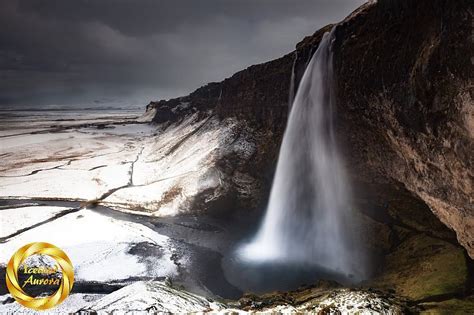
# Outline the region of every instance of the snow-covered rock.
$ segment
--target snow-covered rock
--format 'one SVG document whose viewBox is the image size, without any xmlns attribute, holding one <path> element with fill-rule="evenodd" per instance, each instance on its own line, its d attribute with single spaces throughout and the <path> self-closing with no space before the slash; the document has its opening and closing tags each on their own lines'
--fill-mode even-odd
<svg viewBox="0 0 474 315">
<path fill-rule="evenodd" d="M 226 307 L 222 304 L 182 290 L 175 289 L 161 282 L 153 281 L 148 282 L 137 282 L 112 293 L 84 307 L 83 310 L 107 314 L 111 313 L 118 314 L 122 314 L 139 312 L 144 313 L 150 312 L 151 313 L 161 312 L 170 313 L 180 313 L 213 312 L 222 310 Z"/>
<path fill-rule="evenodd" d="M 156 312 L 186 313 L 207 312 L 227 314 L 232 313 L 244 313 L 253 312 L 266 314 L 304 312 L 330 314 L 403 314 L 403 302 L 392 296 L 365 290 L 335 289 L 320 289 L 316 288 L 285 293 L 267 294 L 251 300 L 245 297 L 239 301 L 217 302 L 188 292 L 182 289 L 178 289 L 156 281 L 137 282 L 112 293 L 84 307 L 83 310 L 107 314 L 111 313 L 122 314 L 129 312 L 149 313 Z"/>
<path fill-rule="evenodd" d="M 221 197 L 226 197 L 233 180 L 231 176 L 225 174 L 220 164 L 227 156 L 234 155 L 243 160 L 250 159 L 256 149 L 254 144 L 242 135 L 241 126 L 233 119 L 220 120 L 212 116 L 202 119 L 196 115 L 192 115 L 183 120 L 172 125 L 162 124 L 158 126 L 157 135 L 145 141 L 140 158 L 134 163 L 133 176 L 133 185 L 119 189 L 104 199 L 102 203 L 114 207 L 139 210 L 158 216 L 168 216 L 186 212 L 203 210 L 206 204 Z M 241 186 L 254 181 L 248 174 L 236 177 Z"/>
<path fill-rule="evenodd" d="M 147 110 L 144 114 L 137 119 L 137 121 L 142 122 L 151 122 L 155 116 L 156 114 L 156 109 L 154 108 L 150 108 L 152 109 Z"/>
<path fill-rule="evenodd" d="M 166 283 L 158 281 L 138 281 L 107 295 L 91 294 L 73 294 L 57 307 L 49 311 L 54 314 L 75 312 L 86 313 L 110 314 L 188 313 L 243 314 L 251 313 L 268 314 L 310 313 L 319 314 L 381 314 L 388 315 L 403 314 L 406 310 L 405 302 L 393 296 L 364 290 L 344 289 L 321 289 L 315 288 L 284 293 L 277 293 L 251 297 L 246 296 L 238 301 L 230 301 L 222 302 L 194 294 Z M 36 314 L 37 312 L 23 308 L 7 296 L 0 297 L 0 312 L 12 312 L 24 314 Z"/>
</svg>

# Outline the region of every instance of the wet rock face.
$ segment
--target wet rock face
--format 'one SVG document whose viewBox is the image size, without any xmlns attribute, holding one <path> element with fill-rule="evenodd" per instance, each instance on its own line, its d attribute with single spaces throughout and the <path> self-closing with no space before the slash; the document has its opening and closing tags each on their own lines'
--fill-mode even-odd
<svg viewBox="0 0 474 315">
<path fill-rule="evenodd" d="M 356 181 L 364 183 L 390 181 L 403 183 L 406 188 L 424 201 L 446 225 L 456 231 L 458 240 L 474 258 L 474 210 L 472 181 L 473 177 L 474 127 L 473 122 L 474 108 L 472 79 L 474 70 L 471 58 L 474 54 L 473 44 L 471 40 L 473 3 L 469 1 L 380 1 L 377 5 L 369 6 L 353 17 L 349 18 L 338 27 L 334 50 L 338 89 L 339 136 L 344 141 L 350 168 Z"/>
<path fill-rule="evenodd" d="M 337 84 L 337 132 L 354 185 L 359 190 L 385 184 L 391 188 L 401 186 L 428 205 L 432 212 L 446 225 L 455 231 L 459 242 L 466 248 L 470 256 L 474 258 L 474 213 L 472 195 L 474 138 L 473 73 L 472 13 L 474 4 L 468 0 L 453 1 L 441 0 L 397 1 L 382 0 L 365 4 L 338 25 L 333 49 Z M 322 35 L 332 27 L 328 26 L 299 42 L 295 52 L 270 62 L 250 67 L 221 82 L 209 84 L 184 97 L 170 100 L 150 103 L 148 109 L 157 109 L 154 121 L 158 123 L 178 122 L 195 112 L 203 119 L 212 115 L 222 120 L 231 117 L 246 123 L 244 138 L 249 138 L 257 146 L 253 157 L 243 159 L 237 154 L 226 154 L 215 164 L 223 176 L 222 183 L 227 189 L 218 198 L 209 198 L 214 192 L 204 192 L 202 198 L 195 199 L 200 208 L 210 199 L 218 208 L 240 199 L 250 209 L 261 208 L 265 203 L 287 117 L 290 80 L 294 63 L 295 82 L 296 88 L 311 55 L 316 50 Z M 385 195 L 385 202 L 393 201 L 393 196 Z M 254 190 L 247 182 L 260 188 Z"/>
</svg>

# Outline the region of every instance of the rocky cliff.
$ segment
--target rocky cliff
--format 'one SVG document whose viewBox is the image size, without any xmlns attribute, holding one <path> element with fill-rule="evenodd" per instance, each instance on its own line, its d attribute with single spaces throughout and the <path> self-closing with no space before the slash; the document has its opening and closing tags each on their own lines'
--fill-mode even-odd
<svg viewBox="0 0 474 315">
<path fill-rule="evenodd" d="M 368 183 L 398 182 L 425 202 L 446 225 L 456 231 L 458 240 L 474 258 L 474 227 L 473 184 L 474 120 L 473 81 L 474 69 L 471 59 L 474 55 L 472 37 L 472 1 L 380 1 L 376 6 L 361 13 L 359 17 L 346 20 L 338 27 L 335 46 L 335 64 L 338 76 L 338 94 L 341 137 L 346 141 L 352 169 L 355 179 Z"/>
<path fill-rule="evenodd" d="M 374 260 L 383 259 L 383 270 L 374 270 L 375 282 L 383 286 L 395 287 L 398 292 L 418 301 L 453 294 L 468 294 L 472 290 L 473 264 L 467 255 L 474 258 L 473 158 L 474 146 L 473 21 L 474 3 L 469 0 L 450 1 L 444 0 L 381 0 L 365 3 L 339 24 L 327 26 L 297 43 L 295 51 L 275 60 L 250 67 L 221 82 L 208 84 L 187 96 L 150 103 L 146 109 L 154 114 L 154 121 L 166 129 L 185 123 L 190 116 L 199 128 L 196 132 L 205 132 L 207 121 L 213 121 L 214 131 L 232 124 L 232 132 L 227 133 L 205 167 L 216 171 L 218 184 L 186 195 L 192 201 L 183 206 L 183 211 L 215 211 L 225 215 L 232 210 L 264 210 L 292 97 L 310 58 L 317 48 L 324 33 L 336 26 L 333 49 L 337 88 L 337 133 L 355 192 L 355 205 L 365 223 L 362 231 Z M 250 150 L 237 150 L 242 144 Z"/>
<path fill-rule="evenodd" d="M 473 77 L 472 15 L 473 5 L 471 1 L 386 0 L 365 4 L 336 26 L 336 39 L 333 46 L 338 89 L 338 135 L 345 149 L 346 162 L 354 180 L 363 191 L 376 191 L 379 185 L 389 185 L 396 189 L 406 189 L 426 203 L 441 221 L 455 231 L 461 244 L 474 256 L 474 219 L 472 178 L 473 174 L 472 159 L 474 130 Z M 245 195 L 232 196 L 252 209 L 263 204 L 289 110 L 290 86 L 293 72 L 296 88 L 311 55 L 315 51 L 324 32 L 332 28 L 331 24 L 299 43 L 294 52 L 275 60 L 248 68 L 219 83 L 211 83 L 186 96 L 166 101 L 151 102 L 147 108 L 156 110 L 154 121 L 158 123 L 176 123 L 195 112 L 201 120 L 212 115 L 220 120 L 237 119 L 258 149 L 248 158 L 230 155 L 222 156 L 217 167 L 223 170 L 225 181 L 231 181 L 233 175 L 243 174 L 259 188 Z M 236 183 L 230 183 L 229 189 L 221 198 L 230 198 L 229 193 L 241 190 Z"/>
</svg>

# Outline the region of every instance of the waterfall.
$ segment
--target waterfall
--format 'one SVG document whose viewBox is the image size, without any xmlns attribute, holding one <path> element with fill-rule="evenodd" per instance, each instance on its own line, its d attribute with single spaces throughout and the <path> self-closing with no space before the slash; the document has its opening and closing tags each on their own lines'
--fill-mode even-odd
<svg viewBox="0 0 474 315">
<path fill-rule="evenodd" d="M 291 112 L 291 110 L 295 95 L 294 96 L 295 84 L 295 70 L 296 64 L 298 57 L 297 50 L 295 50 L 295 53 L 293 62 L 291 75 L 290 80 L 289 99 L 288 104 L 289 112 Z"/>
<path fill-rule="evenodd" d="M 278 163 L 271 191 L 268 207 L 260 229 L 253 240 L 239 249 L 239 256 L 249 261 L 260 262 L 292 263 L 318 265 L 345 274 L 357 275 L 359 269 L 354 266 L 357 241 L 347 222 L 352 226 L 356 219 L 351 216 L 350 192 L 343 165 L 337 149 L 333 124 L 334 97 L 332 51 L 331 45 L 334 37 L 333 31 L 324 35 L 317 50 L 312 57 L 305 71 L 294 100 L 280 150 Z"/>
</svg>

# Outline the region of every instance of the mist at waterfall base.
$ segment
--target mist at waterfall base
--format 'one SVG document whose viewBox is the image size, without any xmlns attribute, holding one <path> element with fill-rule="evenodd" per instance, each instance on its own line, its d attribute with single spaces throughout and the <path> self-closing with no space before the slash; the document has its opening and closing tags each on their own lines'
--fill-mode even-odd
<svg viewBox="0 0 474 315">
<path fill-rule="evenodd" d="M 318 279 L 335 280 L 344 284 L 357 282 L 364 279 L 365 273 L 356 230 L 357 220 L 351 209 L 351 193 L 336 143 L 333 122 L 333 111 L 335 106 L 332 49 L 334 31 L 324 35 L 318 48 L 307 66 L 292 105 L 290 114 L 280 150 L 277 167 L 270 195 L 268 207 L 262 223 L 254 239 L 238 248 L 236 257 L 227 260 L 224 264 L 224 269 L 230 282 L 236 285 L 255 292 L 270 290 L 296 288 L 301 285 L 315 283 Z"/>
</svg>

